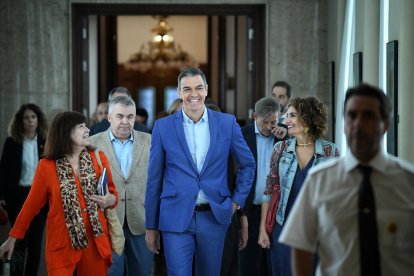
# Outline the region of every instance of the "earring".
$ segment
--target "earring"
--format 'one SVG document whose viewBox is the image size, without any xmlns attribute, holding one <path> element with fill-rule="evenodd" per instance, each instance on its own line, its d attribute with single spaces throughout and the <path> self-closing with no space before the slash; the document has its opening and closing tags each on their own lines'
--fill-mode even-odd
<svg viewBox="0 0 414 276">
<path fill-rule="evenodd" d="M 309 129 L 309 127 L 305 127 L 304 129 L 304 133 L 308 133 Z"/>
</svg>

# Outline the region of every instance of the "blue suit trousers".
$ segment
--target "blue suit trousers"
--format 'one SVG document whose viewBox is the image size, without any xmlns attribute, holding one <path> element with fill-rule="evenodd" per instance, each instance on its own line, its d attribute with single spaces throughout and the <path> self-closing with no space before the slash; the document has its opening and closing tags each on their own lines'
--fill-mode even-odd
<svg viewBox="0 0 414 276">
<path fill-rule="evenodd" d="M 181 233 L 164 231 L 162 232 L 164 245 L 164 250 L 168 274 L 170 276 L 192 276 L 192 268 L 193 258 L 195 258 L 195 276 L 220 276 L 220 270 L 225 237 L 229 224 L 218 224 L 211 210 L 210 211 L 196 212 L 195 211 L 189 226 L 185 231 Z"/>
</svg>

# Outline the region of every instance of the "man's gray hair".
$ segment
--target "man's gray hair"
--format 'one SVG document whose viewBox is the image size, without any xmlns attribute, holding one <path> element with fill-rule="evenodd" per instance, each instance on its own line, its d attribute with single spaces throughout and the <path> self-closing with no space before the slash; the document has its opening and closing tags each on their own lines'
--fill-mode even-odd
<svg viewBox="0 0 414 276">
<path fill-rule="evenodd" d="M 108 102 L 112 102 L 111 101 L 114 97 L 113 98 L 113 94 L 118 93 L 118 94 L 122 94 L 126 97 L 131 97 L 131 95 L 128 89 L 125 87 L 119 86 L 121 87 L 116 87 L 112 89 L 111 90 L 108 95 Z"/>
<path fill-rule="evenodd" d="M 136 106 L 134 100 L 131 98 L 130 97 L 118 96 L 118 97 L 111 98 L 113 99 L 109 102 L 109 109 L 108 113 L 111 114 L 115 106 L 115 105 L 119 104 L 124 106 L 127 107 L 132 106 L 134 110 L 136 110 Z"/>
<path fill-rule="evenodd" d="M 264 118 L 266 118 L 270 115 L 279 112 L 279 105 L 277 101 L 272 97 L 264 97 L 256 102 L 255 106 L 255 110 L 256 116 Z"/>
</svg>

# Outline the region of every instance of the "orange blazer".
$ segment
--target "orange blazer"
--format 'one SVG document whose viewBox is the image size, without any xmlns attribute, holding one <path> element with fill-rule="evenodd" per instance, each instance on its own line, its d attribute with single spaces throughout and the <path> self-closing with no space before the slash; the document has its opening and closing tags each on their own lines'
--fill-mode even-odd
<svg viewBox="0 0 414 276">
<path fill-rule="evenodd" d="M 54 160 L 41 159 L 38 165 L 30 192 L 19 214 L 13 227 L 10 232 L 10 236 L 18 239 L 22 239 L 32 220 L 45 204 L 49 203 L 49 210 L 46 225 L 46 262 L 48 271 L 76 264 L 80 259 L 82 254 L 82 250 L 76 250 L 72 247 L 69 234 L 66 226 L 58 176 Z M 108 265 L 112 262 L 110 241 L 108 234 L 107 222 L 103 211 L 99 208 L 99 217 L 104 233 L 99 237 L 88 240 L 88 243 L 94 242 L 101 256 L 108 261 Z M 113 181 L 109 163 L 103 152 L 99 152 L 102 164 L 107 170 L 109 191 L 116 196 L 116 203 L 112 208 L 118 203 L 118 196 Z M 78 190 L 80 206 L 82 209 L 86 208 L 86 203 L 81 188 L 79 179 L 75 175 L 75 180 Z M 98 180 L 102 170 L 98 164 L 94 151 L 89 151 L 94 165 L 96 174 Z M 91 227 L 88 219 L 87 212 L 82 212 L 84 222 L 89 237 L 93 237 Z"/>
</svg>

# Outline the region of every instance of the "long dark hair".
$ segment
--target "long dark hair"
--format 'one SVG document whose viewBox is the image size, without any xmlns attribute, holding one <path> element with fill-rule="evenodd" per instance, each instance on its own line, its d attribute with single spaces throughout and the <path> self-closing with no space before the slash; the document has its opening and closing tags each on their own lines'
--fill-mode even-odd
<svg viewBox="0 0 414 276">
<path fill-rule="evenodd" d="M 20 106 L 19 110 L 15 114 L 10 123 L 8 131 L 10 136 L 14 139 L 17 143 L 22 144 L 24 137 L 24 131 L 25 133 L 24 127 L 23 118 L 25 110 L 31 110 L 37 115 L 38 125 L 36 131 L 39 139 L 46 139 L 47 129 L 48 127 L 46 118 L 40 107 L 35 104 L 31 103 L 27 103 Z"/>
<path fill-rule="evenodd" d="M 47 137 L 45 146 L 44 155 L 46 159 L 56 160 L 64 157 L 65 155 L 73 153 L 73 142 L 71 138 L 71 133 L 72 129 L 78 125 L 86 122 L 86 117 L 82 114 L 78 112 L 72 111 L 68 111 L 57 114 L 51 124 L 50 130 Z M 87 146 L 88 149 L 93 149 L 95 148 Z"/>
</svg>

